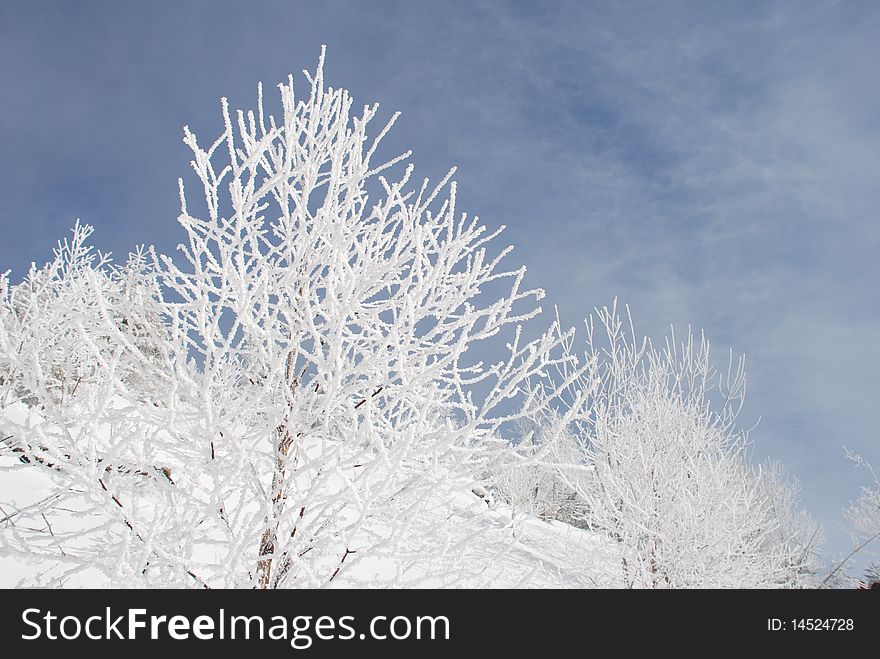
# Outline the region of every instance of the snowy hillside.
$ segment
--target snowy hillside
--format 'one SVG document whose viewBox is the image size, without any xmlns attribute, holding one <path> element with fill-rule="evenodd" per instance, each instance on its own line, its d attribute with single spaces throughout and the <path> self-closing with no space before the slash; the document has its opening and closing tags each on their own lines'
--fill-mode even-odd
<svg viewBox="0 0 880 659">
<path fill-rule="evenodd" d="M 417 586 L 563 588 L 618 587 L 623 584 L 614 576 L 617 564 L 612 544 L 598 534 L 590 533 L 557 521 L 545 521 L 532 516 L 514 515 L 507 506 L 490 504 L 470 491 L 463 490 L 444 496 L 438 495 L 426 509 L 423 525 L 451 524 L 461 536 L 471 538 L 454 569 L 459 575 L 451 581 L 432 579 L 429 564 L 365 556 L 342 580 L 334 581 L 331 587 L 381 587 L 395 584 L 397 575 L 405 568 L 412 584 Z M 39 466 L 22 464 L 15 455 L 7 450 L 0 456 L 0 531 L 7 534 L 32 533 L 43 536 L 45 547 L 55 546 L 57 559 L 0 550 L 0 588 L 39 585 L 67 571 L 74 549 L 54 539 L 67 536 L 75 544 L 78 531 L 89 536 L 89 530 L 103 522 L 92 515 L 81 517 L 65 506 L 52 470 Z M 102 571 L 86 568 L 74 570 L 64 578 L 68 587 L 112 587 L 122 585 Z M 17 404 L 0 414 L 0 431 L 5 437 L 11 421 L 27 423 L 28 410 Z"/>
<path fill-rule="evenodd" d="M 489 511 L 483 500 L 465 492 L 452 502 L 446 510 L 436 509 L 437 516 L 451 516 L 472 534 L 487 536 L 487 541 L 469 548 L 462 572 L 469 576 L 454 584 L 455 587 L 485 587 L 566 588 L 619 587 L 622 583 L 614 577 L 613 547 L 600 537 L 559 522 L 527 518 L 512 525 L 509 512 L 503 509 Z M 4 517 L 13 514 L 8 523 L 40 524 L 41 512 L 52 508 L 50 479 L 35 469 L 5 475 L 0 484 L 0 499 Z M 53 576 L 64 569 L 64 561 L 59 547 L 59 561 L 21 556 L 0 556 L 0 589 L 42 584 L 41 575 Z M 396 573 L 398 565 L 389 565 L 387 560 L 371 561 L 368 557 L 342 581 L 334 583 L 334 587 L 382 587 L 387 584 L 386 576 Z M 68 587 L 114 587 L 113 581 L 94 569 L 69 575 Z M 436 585 L 428 575 L 418 584 L 421 588 Z M 510 539 L 497 537 L 509 533 Z M 16 515 L 16 511 L 26 511 L 24 515 Z M 44 521 L 42 528 L 49 531 Z"/>
</svg>

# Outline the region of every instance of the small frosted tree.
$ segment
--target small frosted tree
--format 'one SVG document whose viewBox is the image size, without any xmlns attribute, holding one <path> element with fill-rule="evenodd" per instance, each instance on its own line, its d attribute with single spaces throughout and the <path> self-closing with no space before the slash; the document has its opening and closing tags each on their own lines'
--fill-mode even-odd
<svg viewBox="0 0 880 659">
<path fill-rule="evenodd" d="M 863 578 L 870 584 L 880 582 L 880 562 L 876 559 L 880 553 L 877 548 L 880 543 L 880 478 L 872 465 L 863 457 L 845 448 L 847 457 L 870 474 L 872 481 L 869 485 L 860 487 L 860 496 L 842 511 L 848 524 L 853 546 L 852 551 L 835 565 L 833 569 L 828 573 L 822 583 L 828 585 L 840 586 L 847 582 L 865 583 L 857 579 L 844 576 L 843 571 L 849 567 L 855 556 L 863 556 L 869 561 Z"/>
<path fill-rule="evenodd" d="M 63 324 L 88 350 L 95 377 L 72 409 L 52 408 L 47 378 L 37 373 L 30 385 L 45 411 L 7 424 L 14 445 L 31 464 L 52 465 L 58 480 L 57 497 L 79 516 L 100 520 L 89 528 L 66 531 L 60 522 L 47 534 L 0 531 L 0 548 L 10 555 L 43 557 L 68 567 L 46 583 L 61 583 L 76 570 L 96 569 L 116 584 L 262 588 L 362 583 L 415 584 L 451 585 L 461 576 L 470 533 L 434 510 L 463 490 L 487 459 L 480 447 L 507 423 L 541 414 L 561 387 L 534 386 L 548 368 L 573 359 L 557 351 L 566 336 L 555 329 L 531 341 L 522 340 L 519 325 L 541 311 L 530 304 L 543 293 L 522 288 L 525 269 L 503 270 L 500 265 L 509 248 L 493 254 L 488 245 L 497 234 L 457 211 L 451 173 L 437 187 L 411 186 L 412 166 L 388 178 L 407 154 L 378 165 L 371 160 L 396 116 L 371 140 L 366 129 L 377 113 L 375 104 L 354 115 L 349 93 L 323 84 L 323 56 L 303 98 L 294 93 L 293 78 L 281 86 L 282 118 L 265 114 L 260 87 L 256 111 L 231 113 L 222 101 L 223 133 L 206 148 L 185 128 L 202 203 L 199 210 L 180 183 L 182 242 L 177 259 L 156 254 L 151 265 L 120 270 L 126 300 L 139 299 L 158 309 L 161 340 L 142 342 L 119 326 L 120 297 L 101 288 L 101 264 L 85 264 L 89 306 Z M 487 365 L 472 356 L 476 344 L 507 337 L 508 357 Z M 8 349 L 13 368 L 26 369 L 40 358 L 33 349 Z M 138 383 L 121 377 L 122 362 L 139 366 Z M 480 292 L 502 285 L 507 293 L 484 302 Z M 81 322 L 85 317 L 101 320 L 95 328 Z M 109 336 L 109 352 L 95 339 Z"/>
<path fill-rule="evenodd" d="M 485 479 L 493 496 L 493 500 L 507 505 L 515 522 L 519 516 L 525 518 L 532 516 L 550 520 L 558 520 L 574 526 L 584 526 L 588 524 L 588 512 L 569 481 L 575 466 L 581 461 L 582 449 L 577 439 L 569 430 L 556 424 L 532 424 L 521 424 L 519 440 L 512 446 L 503 444 L 491 466 L 491 471 Z M 563 467 L 569 472 L 568 477 L 562 479 L 557 471 Z"/>
<path fill-rule="evenodd" d="M 20 398 L 41 404 L 40 391 L 45 389 L 59 405 L 72 402 L 83 386 L 99 378 L 100 360 L 95 358 L 96 353 L 108 360 L 121 345 L 116 337 L 124 336 L 139 352 L 157 364 L 163 359 L 163 331 L 156 302 L 155 282 L 143 251 L 136 251 L 122 267 L 114 267 L 109 255 L 96 252 L 88 242 L 93 230 L 89 225 L 76 223 L 70 237 L 60 241 L 54 251 L 54 258 L 40 269 L 32 265 L 24 281 L 17 285 L 10 285 L 7 272 L 0 281 L 0 406 Z M 127 383 L 139 378 L 140 368 L 136 361 L 122 358 L 119 375 Z M 104 299 L 112 311 L 106 320 L 100 313 L 100 299 Z"/>
<path fill-rule="evenodd" d="M 578 497 L 591 527 L 608 535 L 618 543 L 623 583 L 629 587 L 774 587 L 814 585 L 819 528 L 797 507 L 796 490 L 775 468 L 756 468 L 748 462 L 746 434 L 734 425 L 743 401 L 745 384 L 743 362 L 732 363 L 721 378 L 711 366 L 708 342 L 689 333 L 679 345 L 673 335 L 660 350 L 646 340 L 638 341 L 631 322 L 624 321 L 614 308 L 597 311 L 599 333 L 592 317 L 588 319 L 584 363 L 589 366 L 576 387 L 589 393 L 572 426 L 563 429 L 579 437 L 580 457 L 573 462 L 559 454 L 553 466 Z M 566 350 L 575 349 L 569 340 Z"/>
<path fill-rule="evenodd" d="M 92 271 L 101 272 L 108 261 L 105 256 L 93 252 L 86 242 L 91 232 L 91 227 L 76 224 L 71 238 L 59 242 L 52 260 L 40 269 L 32 265 L 24 281 L 16 286 L 10 286 L 6 274 L 2 285 L 0 351 L 5 403 L 15 396 L 29 397 L 28 384 L 39 381 L 59 402 L 74 394 L 83 380 L 91 377 L 95 364 L 90 357 L 90 350 L 79 339 L 77 323 L 92 321 L 88 331 L 95 336 L 101 334 L 92 312 L 95 298 L 90 284 L 103 289 L 111 285 L 108 277 L 102 277 L 90 283 L 88 273 Z M 15 362 L 18 354 L 32 354 L 37 358 L 25 367 Z"/>
</svg>

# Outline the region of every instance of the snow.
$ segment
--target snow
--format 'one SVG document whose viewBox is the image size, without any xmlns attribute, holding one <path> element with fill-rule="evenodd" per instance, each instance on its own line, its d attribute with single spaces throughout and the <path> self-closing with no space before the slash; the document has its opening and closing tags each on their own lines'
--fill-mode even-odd
<svg viewBox="0 0 880 659">
<path fill-rule="evenodd" d="M 575 528 L 561 522 L 514 514 L 504 506 L 491 506 L 482 498 L 465 489 L 437 499 L 425 508 L 427 515 L 419 524 L 433 525 L 442 520 L 450 520 L 461 535 L 480 539 L 469 543 L 461 557 L 463 580 L 451 584 L 457 587 L 512 588 L 579 588 L 620 586 L 622 582 L 615 578 L 615 551 L 610 542 L 601 535 Z M 86 531 L 95 521 L 94 517 L 79 518 L 72 514 L 53 509 L 57 485 L 50 470 L 39 466 L 20 464 L 13 455 L 7 453 L 0 457 L 0 519 L 13 515 L 0 526 L 0 533 L 8 531 L 16 522 L 16 511 L 30 512 L 28 523 L 41 519 L 40 511 L 45 511 L 55 531 Z M 395 576 L 405 571 L 413 586 L 434 587 L 445 585 L 430 575 L 430 567 L 387 558 L 364 556 L 342 581 L 332 583 L 332 587 L 381 587 L 394 581 Z M 42 557 L 0 552 L 0 589 L 40 584 L 66 568 L 59 549 L 59 560 L 55 561 Z M 65 587 L 107 587 L 117 586 L 99 570 L 84 568 L 67 575 Z M 10 422 L 27 423 L 28 411 L 21 404 L 0 411 L 0 434 Z"/>
</svg>

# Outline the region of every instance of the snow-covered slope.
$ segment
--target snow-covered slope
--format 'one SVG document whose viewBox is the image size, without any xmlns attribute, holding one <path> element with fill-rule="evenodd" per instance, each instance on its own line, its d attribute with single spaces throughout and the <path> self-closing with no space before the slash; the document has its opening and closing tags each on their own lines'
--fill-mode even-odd
<svg viewBox="0 0 880 659">
<path fill-rule="evenodd" d="M 380 587 L 391 584 L 392 576 L 406 569 L 411 581 L 421 586 L 567 588 L 612 587 L 621 585 L 615 576 L 614 548 L 604 537 L 555 521 L 547 521 L 515 513 L 503 506 L 491 506 L 483 499 L 465 489 L 436 497 L 423 511 L 419 525 L 429 526 L 451 521 L 458 537 L 470 538 L 458 556 L 461 577 L 450 581 L 447 573 L 442 583 L 433 580 L 430 563 L 423 566 L 409 558 L 405 567 L 389 558 L 359 557 L 356 567 L 331 585 L 342 587 Z M 75 510 L 57 508 L 58 500 L 54 472 L 44 467 L 20 464 L 16 455 L 6 449 L 0 456 L 0 534 L 16 534 L 37 526 L 50 544 L 53 533 L 86 530 L 100 521 L 91 516 L 79 516 Z M 48 577 L 57 577 L 69 569 L 67 558 L 72 550 L 57 542 L 57 560 L 10 551 L 8 543 L 0 543 L 0 587 L 39 585 Z M 112 587 L 117 584 L 98 570 L 78 568 L 66 575 L 65 584 L 70 587 Z M 4 410 L 5 417 L 22 423 L 28 411 L 20 407 Z M 0 415 L 0 433 L 4 437 L 10 433 L 3 431 L 4 419 Z"/>
</svg>

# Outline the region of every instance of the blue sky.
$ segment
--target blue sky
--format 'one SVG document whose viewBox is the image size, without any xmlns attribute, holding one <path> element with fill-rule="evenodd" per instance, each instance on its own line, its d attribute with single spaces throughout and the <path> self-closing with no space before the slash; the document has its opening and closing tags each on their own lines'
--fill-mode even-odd
<svg viewBox="0 0 880 659">
<path fill-rule="evenodd" d="M 418 174 L 435 178 L 457 164 L 461 208 L 478 214 L 490 226 L 505 224 L 518 261 L 528 264 L 530 284 L 544 287 L 568 324 L 617 296 L 632 307 L 638 329 L 660 337 L 669 325 L 703 327 L 722 360 L 728 348 L 747 354 L 750 392 L 743 421 L 762 420 L 752 434 L 757 458 L 778 458 L 803 482 L 805 503 L 825 526 L 831 552 L 848 549 L 839 512 L 866 479 L 843 457 L 842 444 L 880 465 L 877 420 L 880 311 L 877 300 L 880 193 L 880 92 L 876 70 L 880 57 L 880 5 L 873 2 L 319 2 L 56 2 L 4 0 L 0 10 L 0 266 L 20 276 L 30 261 L 42 262 L 78 216 L 97 227 L 96 243 L 121 255 L 138 242 L 171 250 L 178 240 L 176 179 L 187 173 L 189 156 L 180 136 L 185 123 L 204 139 L 220 133 L 219 98 L 226 95 L 234 107 L 253 107 L 257 80 L 269 86 L 316 62 L 321 43 L 328 44 L 327 81 L 351 90 L 359 104 L 378 100 L 385 112 L 404 112 L 387 143 L 389 153 L 411 147 Z"/>
</svg>

